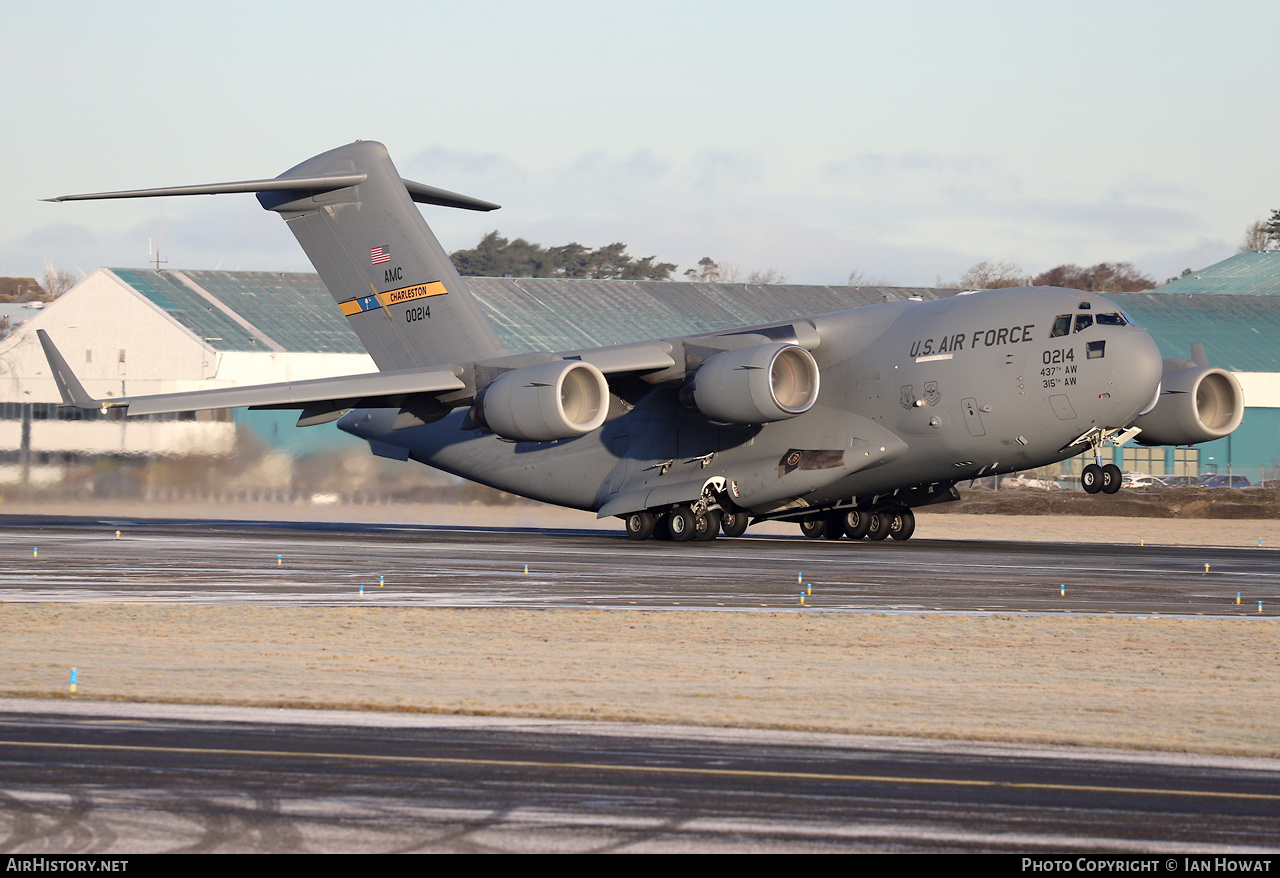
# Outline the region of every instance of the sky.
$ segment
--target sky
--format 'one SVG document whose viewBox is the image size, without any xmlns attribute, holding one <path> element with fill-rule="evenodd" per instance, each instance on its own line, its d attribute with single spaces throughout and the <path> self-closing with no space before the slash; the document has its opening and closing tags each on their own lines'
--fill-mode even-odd
<svg viewBox="0 0 1280 878">
<path fill-rule="evenodd" d="M 503 204 L 494 214 L 425 207 L 424 215 L 447 251 L 470 247 L 492 229 L 544 245 L 627 243 L 632 254 L 693 267 L 704 255 L 747 271 L 773 268 L 795 283 L 841 284 L 856 270 L 866 279 L 909 286 L 953 282 L 978 261 L 1011 261 L 1031 275 L 1063 263 L 1131 262 L 1158 281 L 1232 256 L 1249 225 L 1280 207 L 1280 120 L 1272 87 L 1280 5 L 1273 2 L 824 2 L 448 2 L 53 2 L 0 5 L 3 135 L 0 140 L 0 275 L 40 277 L 48 265 L 85 275 L 100 266 L 144 266 L 153 241 L 171 269 L 311 270 L 284 224 L 248 195 L 51 204 L 39 200 L 64 194 L 273 177 L 313 155 L 357 139 L 382 141 L 404 177 Z"/>
</svg>

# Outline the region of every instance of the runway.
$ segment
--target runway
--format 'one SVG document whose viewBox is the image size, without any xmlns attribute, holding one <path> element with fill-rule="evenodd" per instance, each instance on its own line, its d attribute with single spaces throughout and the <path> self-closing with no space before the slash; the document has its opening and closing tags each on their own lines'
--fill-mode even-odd
<svg viewBox="0 0 1280 878">
<path fill-rule="evenodd" d="M 1275 851 L 1280 833 L 1280 760 L 737 729 L 471 717 L 0 699 L 0 850 L 13 854 L 239 851 L 1003 851 L 1253 855 Z M 1280 587 L 1280 553 L 1273 550 L 927 540 L 881 543 L 754 537 L 703 544 L 641 543 L 594 531 L 0 517 L 0 602 L 298 607 L 607 608 L 731 613 L 1066 614 L 1253 616 L 1263 600 L 1262 626 L 1270 627 Z"/>
<path fill-rule="evenodd" d="M 622 535 L 588 531 L 189 521 L 0 517 L 0 556 L 6 560 L 0 576 L 1 601 L 129 601 L 272 605 L 349 605 L 358 602 L 388 606 L 695 608 L 738 610 L 795 608 L 822 609 L 834 611 L 1094 613 L 1273 616 L 1280 607 L 1280 550 L 921 540 L 906 543 L 764 537 L 685 544 L 627 541 Z"/>
<path fill-rule="evenodd" d="M 515 720 L 118 705 L 72 705 L 37 714 L 33 702 L 0 702 L 0 850 L 9 853 L 432 851 L 443 852 L 674 852 L 678 851 L 817 852 L 1028 851 L 1121 854 L 1187 853 L 1250 856 L 1275 850 L 1280 828 L 1280 762 L 1213 758 L 752 731 Z"/>
</svg>

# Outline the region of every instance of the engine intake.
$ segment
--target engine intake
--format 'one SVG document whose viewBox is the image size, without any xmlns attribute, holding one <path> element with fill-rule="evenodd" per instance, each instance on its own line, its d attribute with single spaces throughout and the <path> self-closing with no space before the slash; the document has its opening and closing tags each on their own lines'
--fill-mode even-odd
<svg viewBox="0 0 1280 878">
<path fill-rule="evenodd" d="M 1234 431 L 1241 423 L 1244 410 L 1244 396 L 1238 381 L 1227 371 L 1218 367 L 1197 366 L 1164 373 L 1157 404 L 1147 413 L 1137 418 L 1134 424 L 1143 430 L 1135 439 L 1143 445 L 1183 445 L 1204 442 L 1224 437 Z"/>
<path fill-rule="evenodd" d="M 698 411 L 711 420 L 724 423 L 760 423 L 787 419 L 808 411 L 817 402 L 820 380 L 819 369 L 813 355 L 803 347 L 786 343 L 772 343 L 714 355 L 699 367 L 684 395 Z"/>
<path fill-rule="evenodd" d="M 561 360 L 505 373 L 488 385 L 472 408 L 472 419 L 504 438 L 519 441 L 548 441 L 570 438 L 592 432 L 604 423 L 609 407 L 609 392 L 606 379 L 597 367 L 583 361 Z"/>
</svg>

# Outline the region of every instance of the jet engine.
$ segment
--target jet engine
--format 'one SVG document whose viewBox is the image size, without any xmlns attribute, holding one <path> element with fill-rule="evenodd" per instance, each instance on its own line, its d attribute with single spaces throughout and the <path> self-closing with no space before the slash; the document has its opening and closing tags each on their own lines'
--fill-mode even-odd
<svg viewBox="0 0 1280 878">
<path fill-rule="evenodd" d="M 503 438 L 519 441 L 546 441 L 570 438 L 592 432 L 604 423 L 609 407 L 609 392 L 606 379 L 598 368 L 586 362 L 574 360 L 561 360 L 506 372 L 488 385 L 472 407 L 472 419 Z"/>
<path fill-rule="evenodd" d="M 809 410 L 817 401 L 819 390 L 819 368 L 811 353 L 796 344 L 772 343 L 713 355 L 700 366 L 682 395 L 686 402 L 712 421 L 745 424 L 777 421 L 797 416 Z"/>
<path fill-rule="evenodd" d="M 1135 420 L 1134 424 L 1143 430 L 1135 439 L 1145 445 L 1185 445 L 1209 441 L 1229 435 L 1241 424 L 1244 408 L 1243 392 L 1236 378 L 1222 368 L 1195 365 L 1185 360 L 1166 361 L 1166 369 L 1173 365 L 1175 369 L 1164 373 L 1157 402 L 1152 409 Z"/>
</svg>

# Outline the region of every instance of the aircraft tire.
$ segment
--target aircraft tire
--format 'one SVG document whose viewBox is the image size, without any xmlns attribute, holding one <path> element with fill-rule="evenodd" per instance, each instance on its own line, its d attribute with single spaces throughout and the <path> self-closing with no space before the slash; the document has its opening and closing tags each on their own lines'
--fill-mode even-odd
<svg viewBox="0 0 1280 878">
<path fill-rule="evenodd" d="M 822 518 L 809 518 L 807 519 L 802 519 L 799 523 L 801 531 L 807 538 L 814 539 L 820 539 L 824 534 L 826 526 L 826 520 Z"/>
<path fill-rule="evenodd" d="M 645 511 L 631 513 L 625 517 L 624 522 L 626 533 L 629 539 L 637 541 L 645 541 L 653 535 L 658 521 L 652 512 Z"/>
<path fill-rule="evenodd" d="M 684 505 L 678 505 L 667 514 L 667 528 L 672 540 L 678 542 L 685 542 L 691 540 L 695 534 L 695 516 L 689 507 Z"/>
<path fill-rule="evenodd" d="M 701 515 L 695 516 L 694 539 L 698 541 L 712 541 L 718 537 L 721 526 L 721 515 L 719 511 L 712 510 Z"/>
<path fill-rule="evenodd" d="M 843 525 L 843 516 L 834 514 L 825 520 L 822 536 L 826 539 L 831 540 L 837 540 L 842 539 L 845 535 Z"/>
<path fill-rule="evenodd" d="M 1082 487 L 1088 494 L 1097 494 L 1103 489 L 1103 471 L 1101 467 L 1096 464 L 1086 464 L 1082 470 L 1080 479 Z"/>
<path fill-rule="evenodd" d="M 888 511 L 889 519 L 888 533 L 894 540 L 903 541 L 910 539 L 914 532 L 916 523 L 914 514 L 909 508 L 904 507 Z"/>
<path fill-rule="evenodd" d="M 877 511 L 871 515 L 867 537 L 874 541 L 881 541 L 885 539 L 889 536 L 889 524 L 890 514 L 882 511 Z"/>
<path fill-rule="evenodd" d="M 749 523 L 747 511 L 723 511 L 721 515 L 721 529 L 726 537 L 740 537 L 745 531 Z"/>
<path fill-rule="evenodd" d="M 842 517 L 842 525 L 845 533 L 850 539 L 859 540 L 866 536 L 870 526 L 870 520 L 872 513 L 867 510 L 851 509 L 845 512 Z"/>
<path fill-rule="evenodd" d="M 1120 490 L 1123 480 L 1123 474 L 1119 467 L 1114 464 L 1108 464 L 1102 467 L 1102 492 L 1109 494 L 1114 494 Z"/>
</svg>

